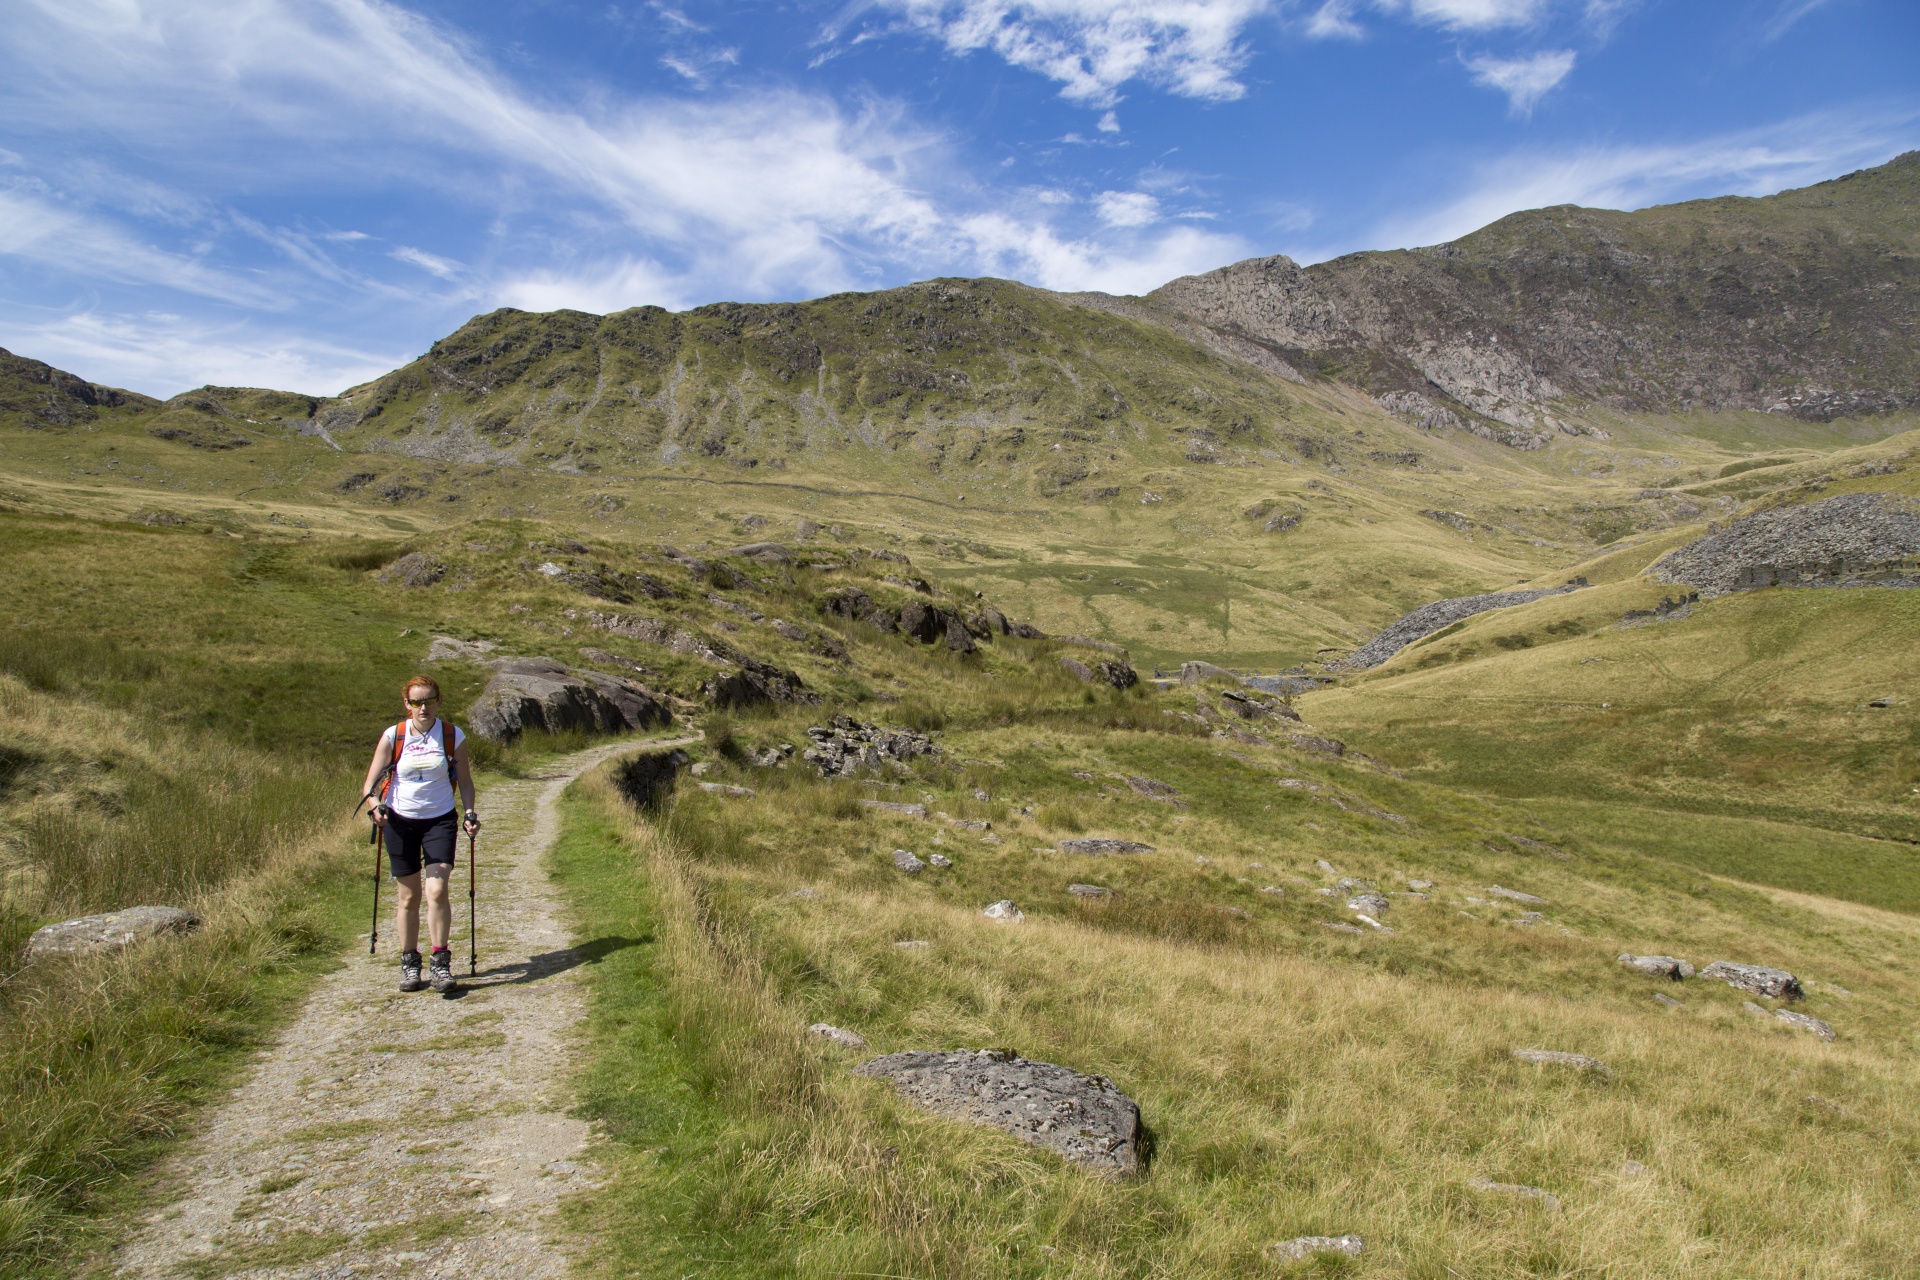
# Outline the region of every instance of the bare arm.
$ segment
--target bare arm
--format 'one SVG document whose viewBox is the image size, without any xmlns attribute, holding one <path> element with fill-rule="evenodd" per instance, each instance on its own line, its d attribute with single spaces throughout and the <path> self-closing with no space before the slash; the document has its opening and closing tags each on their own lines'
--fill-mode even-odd
<svg viewBox="0 0 1920 1280">
<path fill-rule="evenodd" d="M 361 797 L 363 803 L 374 791 L 379 779 L 386 771 L 391 763 L 393 754 L 393 745 L 388 736 L 383 734 L 374 752 L 362 789 Z M 382 820 L 376 798 L 374 813 L 374 819 L 377 823 Z"/>
<path fill-rule="evenodd" d="M 475 807 L 475 788 L 472 778 L 466 740 L 462 738 L 455 747 L 455 757 L 458 788 L 463 811 L 467 814 L 473 814 Z M 477 817 L 472 817 L 464 825 L 470 833 L 478 830 L 481 824 Z"/>
</svg>

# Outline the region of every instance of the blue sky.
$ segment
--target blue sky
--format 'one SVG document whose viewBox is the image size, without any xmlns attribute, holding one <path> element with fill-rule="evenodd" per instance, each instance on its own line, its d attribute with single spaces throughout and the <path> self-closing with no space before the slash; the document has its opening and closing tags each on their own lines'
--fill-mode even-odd
<svg viewBox="0 0 1920 1280">
<path fill-rule="evenodd" d="M 1566 202 L 1628 208 L 1717 193 L 1763 194 L 1876 163 L 1920 144 L 1920 5 L 1906 0 L 891 0 L 738 4 L 572 0 L 0 0 L 0 345 L 98 380 L 165 396 L 207 382 L 333 393 L 408 360 L 473 314 L 500 306 L 596 310 L 800 298 L 944 275 L 1001 275 L 1052 288 L 1143 292 L 1172 277 L 1271 252 L 1311 262 L 1356 249 L 1438 243 L 1521 208 Z"/>
</svg>

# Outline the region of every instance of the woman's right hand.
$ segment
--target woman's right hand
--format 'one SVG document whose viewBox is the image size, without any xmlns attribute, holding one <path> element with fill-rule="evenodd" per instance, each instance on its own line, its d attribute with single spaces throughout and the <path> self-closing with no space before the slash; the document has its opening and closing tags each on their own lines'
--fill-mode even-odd
<svg viewBox="0 0 1920 1280">
<path fill-rule="evenodd" d="M 385 804 L 376 803 L 369 812 L 375 826 L 384 826 L 389 812 L 388 808 Z"/>
</svg>

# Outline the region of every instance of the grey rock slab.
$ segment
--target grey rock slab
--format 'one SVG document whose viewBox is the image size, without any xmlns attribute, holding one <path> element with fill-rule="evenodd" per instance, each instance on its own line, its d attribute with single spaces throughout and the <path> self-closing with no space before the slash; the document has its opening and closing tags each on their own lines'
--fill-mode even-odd
<svg viewBox="0 0 1920 1280">
<path fill-rule="evenodd" d="M 1113 890 L 1106 887 L 1085 884 L 1075 883 L 1068 886 L 1067 891 L 1073 896 L 1089 899 L 1106 899 L 1113 897 Z"/>
<path fill-rule="evenodd" d="M 895 849 L 891 856 L 893 864 L 900 870 L 909 875 L 918 875 L 926 869 L 926 863 L 910 851 L 902 849 Z"/>
<path fill-rule="evenodd" d="M 982 916 L 999 923 L 1017 924 L 1025 919 L 1024 914 L 1011 899 L 1003 899 L 991 904 L 982 911 Z"/>
<path fill-rule="evenodd" d="M 1685 1008 L 1683 1002 L 1663 993 L 1656 993 L 1653 998 L 1665 1007 L 1676 1009 Z"/>
<path fill-rule="evenodd" d="M 741 786 L 712 782 L 701 782 L 696 785 L 702 792 L 732 798 L 756 798 L 757 792 L 753 789 Z"/>
<path fill-rule="evenodd" d="M 1617 963 L 1649 976 L 1662 977 L 1677 981 L 1694 976 L 1694 967 L 1686 961 L 1671 956 L 1659 955 L 1641 956 L 1623 952 L 1618 958 Z"/>
<path fill-rule="evenodd" d="M 954 865 L 951 859 L 941 854 L 935 853 L 930 855 L 927 861 L 930 866 L 939 869 L 950 868 Z"/>
<path fill-rule="evenodd" d="M 892 802 L 868 799 L 863 799 L 858 802 L 862 807 L 882 812 L 918 819 L 924 819 L 928 816 L 925 804 Z"/>
<path fill-rule="evenodd" d="M 1513 1059 L 1538 1065 L 1549 1065 L 1564 1066 L 1591 1073 L 1610 1080 L 1613 1076 L 1611 1068 L 1604 1062 L 1591 1056 L 1577 1053 L 1527 1048 L 1517 1048 L 1511 1051 Z"/>
<path fill-rule="evenodd" d="M 996 1128 L 1057 1154 L 1069 1162 L 1108 1177 L 1123 1177 L 1138 1171 L 1141 1124 L 1138 1106 L 1105 1077 L 1088 1075 L 1054 1064 L 1027 1060 L 1004 1050 L 921 1051 L 899 1052 L 854 1066 L 855 1074 L 889 1080 L 908 1102 L 948 1118 Z"/>
<path fill-rule="evenodd" d="M 1337 874 L 1336 869 L 1332 864 L 1323 859 L 1317 859 L 1314 864 L 1317 870 L 1325 874 Z"/>
<path fill-rule="evenodd" d="M 827 1023 L 814 1023 L 807 1028 L 808 1034 L 828 1041 L 844 1048 L 857 1050 L 868 1048 L 868 1041 L 857 1033 Z"/>
<path fill-rule="evenodd" d="M 1562 1206 L 1558 1197 L 1541 1188 L 1517 1184 L 1502 1183 L 1483 1177 L 1476 1177 L 1468 1180 L 1466 1184 L 1470 1189 L 1486 1193 L 1506 1195 L 1535 1200 L 1551 1212 L 1559 1212 Z"/>
<path fill-rule="evenodd" d="M 1800 982 L 1792 973 L 1782 970 L 1763 966 L 1724 961 L 1715 961 L 1699 971 L 1700 978 L 1724 981 L 1737 989 L 1775 999 L 1797 999 L 1804 995 Z"/>
<path fill-rule="evenodd" d="M 1360 927 L 1342 922 L 1322 922 L 1322 926 L 1334 931 L 1365 936 L 1368 931 Z"/>
<path fill-rule="evenodd" d="M 142 940 L 166 934 L 186 933 L 198 928 L 202 920 L 196 913 L 179 908 L 160 906 L 138 906 L 111 913 L 92 915 L 43 926 L 32 934 L 22 957 L 29 962 L 54 955 L 77 955 L 116 951 Z"/>
<path fill-rule="evenodd" d="M 1836 1038 L 1834 1029 L 1826 1022 L 1808 1015 L 1786 1010 L 1776 1010 L 1773 1014 L 1774 1019 L 1800 1030 L 1813 1034 L 1826 1041 L 1831 1041 Z"/>
<path fill-rule="evenodd" d="M 1269 1259 L 1286 1262 L 1304 1261 L 1317 1253 L 1330 1252 L 1358 1257 L 1364 1250 L 1364 1241 L 1359 1235 L 1344 1235 L 1339 1237 L 1319 1236 L 1303 1236 L 1269 1245 L 1263 1252 Z"/>
<path fill-rule="evenodd" d="M 1383 895 L 1376 892 L 1363 892 L 1350 897 L 1346 903 L 1348 909 L 1375 916 L 1385 913 L 1390 905 L 1388 899 Z"/>
<path fill-rule="evenodd" d="M 1070 839 L 1059 842 L 1058 847 L 1061 853 L 1094 856 L 1106 856 L 1153 852 L 1156 847 L 1143 843 L 1119 839 L 1094 837 Z"/>
<path fill-rule="evenodd" d="M 1534 895 L 1493 885 L 1489 887 L 1487 891 L 1492 897 L 1533 905 L 1548 905 L 1548 900 Z"/>
</svg>

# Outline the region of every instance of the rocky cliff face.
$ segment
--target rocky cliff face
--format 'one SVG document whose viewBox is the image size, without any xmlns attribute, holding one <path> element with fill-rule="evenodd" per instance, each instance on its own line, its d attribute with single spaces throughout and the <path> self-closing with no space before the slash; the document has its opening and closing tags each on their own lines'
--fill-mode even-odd
<svg viewBox="0 0 1920 1280">
<path fill-rule="evenodd" d="M 1562 206 L 1514 214 L 1455 242 L 1423 249 L 1355 254 L 1304 269 L 1285 257 L 1255 259 L 1170 283 L 1147 297 L 1147 304 L 1241 342 L 1260 344 L 1278 360 L 1360 385 L 1391 411 L 1424 427 L 1461 425 L 1520 448 L 1539 447 L 1555 431 L 1582 432 L 1573 416 L 1587 402 L 1640 412 L 1745 408 L 1820 421 L 1920 406 L 1920 152 L 1910 152 L 1876 169 L 1760 199 L 1725 197 L 1627 213 Z"/>
</svg>

